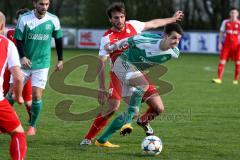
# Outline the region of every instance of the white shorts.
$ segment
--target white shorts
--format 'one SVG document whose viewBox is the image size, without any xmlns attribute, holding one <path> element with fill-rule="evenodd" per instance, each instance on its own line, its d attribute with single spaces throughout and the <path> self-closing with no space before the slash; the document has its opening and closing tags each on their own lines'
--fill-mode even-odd
<svg viewBox="0 0 240 160">
<path fill-rule="evenodd" d="M 45 88 L 47 81 L 49 68 L 40 69 L 30 70 L 21 68 L 22 71 L 24 75 L 24 85 L 30 77 L 32 77 L 31 82 L 32 82 L 32 86 L 37 87 L 42 89 L 46 89 Z M 13 80 L 11 75 L 10 83 L 13 83 Z"/>
<path fill-rule="evenodd" d="M 135 66 L 128 62 L 124 60 L 119 57 L 118 57 L 114 63 L 112 70 L 116 75 L 120 81 L 121 82 L 122 90 L 122 97 L 126 97 L 131 96 L 133 92 L 135 89 L 135 87 L 129 85 L 129 83 L 128 83 L 130 79 L 138 77 L 143 76 L 142 72 L 139 71 Z"/>
</svg>

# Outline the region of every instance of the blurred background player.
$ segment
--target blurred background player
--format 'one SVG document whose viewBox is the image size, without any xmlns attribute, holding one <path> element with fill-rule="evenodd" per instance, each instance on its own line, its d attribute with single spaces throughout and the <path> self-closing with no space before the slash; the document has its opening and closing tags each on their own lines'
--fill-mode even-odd
<svg viewBox="0 0 240 160">
<path fill-rule="evenodd" d="M 106 44 L 113 44 L 122 39 L 133 36 L 145 30 L 151 29 L 163 26 L 167 24 L 172 23 L 179 21 L 183 18 L 183 14 L 180 10 L 176 12 L 173 17 L 169 18 L 161 19 L 157 19 L 151 20 L 147 22 L 142 22 L 134 20 L 125 21 L 126 13 L 125 7 L 123 3 L 115 2 L 108 7 L 106 11 L 108 17 L 112 27 L 105 32 L 101 40 L 99 55 L 99 104 L 103 106 L 107 100 L 108 108 L 106 113 L 100 113 L 98 114 L 85 137 L 80 144 L 83 145 L 90 145 L 95 137 L 107 123 L 110 118 L 118 109 L 120 105 L 120 101 L 123 96 L 126 102 L 131 94 L 131 88 L 126 89 L 119 81 L 115 74 L 110 70 L 110 78 L 109 91 L 106 95 L 105 74 L 104 76 L 105 68 L 105 62 L 110 56 L 110 61 L 111 65 L 113 65 L 117 57 L 122 54 L 123 51 L 127 49 L 127 47 L 123 47 L 113 52 L 109 52 L 104 48 Z M 143 97 L 143 101 L 144 101 L 150 106 L 144 115 L 139 118 L 137 124 L 143 128 L 147 136 L 154 134 L 153 130 L 148 122 L 160 113 L 163 112 L 164 108 L 160 97 L 156 89 L 152 84 L 149 88 Z"/>
<path fill-rule="evenodd" d="M 23 82 L 23 77 L 22 73 L 20 69 L 20 63 L 18 54 L 17 50 L 15 46 L 12 42 L 2 35 L 5 25 L 5 17 L 1 11 L 0 13 L 0 68 L 0 131 L 4 133 L 7 133 L 11 135 L 11 140 L 9 150 L 10 155 L 12 160 L 24 160 L 25 158 L 27 147 L 26 139 L 24 131 L 19 119 L 16 113 L 13 109 L 13 107 L 9 104 L 8 100 L 4 98 L 3 93 L 3 74 L 7 66 L 13 77 L 13 89 L 14 99 L 15 99 L 17 103 L 22 104 L 23 102 L 22 94 Z"/>
<path fill-rule="evenodd" d="M 229 14 L 230 17 L 222 22 L 220 29 L 219 38 L 219 42 L 218 46 L 220 51 L 220 59 L 218 67 L 218 76 L 217 78 L 212 80 L 213 83 L 220 84 L 222 83 L 222 77 L 224 72 L 224 68 L 226 63 L 229 59 L 230 57 L 235 63 L 235 72 L 234 77 L 233 84 L 238 84 L 238 81 L 240 69 L 240 22 L 238 18 L 239 14 L 239 12 L 237 8 L 231 8 Z M 225 36 L 224 42 L 223 40 L 224 34 Z"/>
<path fill-rule="evenodd" d="M 26 83 L 24 86 L 22 95 L 23 97 L 26 109 L 27 112 L 29 116 L 29 118 L 28 122 L 30 122 L 31 118 L 31 111 L 30 113 L 32 102 L 32 90 L 31 77 Z M 3 82 L 4 97 L 5 95 L 11 105 L 15 104 L 12 98 L 11 94 L 7 94 L 8 92 L 10 93 L 11 93 L 11 91 L 9 92 L 10 87 L 9 80 L 10 82 L 10 72 L 7 68 L 4 74 L 4 84 Z M 15 29 L 11 28 L 10 30 L 9 28 L 6 34 L 8 39 L 10 39 L 16 46 L 16 40 L 14 39 L 14 35 Z M 18 19 L 20 15 L 21 15 L 31 10 L 28 9 L 26 8 L 23 9 L 19 9 L 16 13 L 16 19 Z"/>
<path fill-rule="evenodd" d="M 144 75 L 141 71 L 143 71 L 155 65 L 163 63 L 173 58 L 178 58 L 180 53 L 177 47 L 179 43 L 183 33 L 183 31 L 180 25 L 176 23 L 166 25 L 164 29 L 164 33 L 163 37 L 156 34 L 141 34 L 125 39 L 110 46 L 108 50 L 115 50 L 124 46 L 129 46 L 128 50 L 124 51 L 122 55 L 118 56 L 112 68 L 112 70 L 116 75 L 121 82 L 121 84 L 125 84 L 129 87 L 134 87 L 134 89 L 129 102 L 127 110 L 115 118 L 111 124 L 95 143 L 96 146 L 107 147 L 120 147 L 117 145 L 111 144 L 108 140 L 117 130 L 121 129 L 121 133 L 125 130 L 130 128 L 131 122 L 135 114 L 138 113 L 144 93 L 148 90 L 150 84 Z"/>
<path fill-rule="evenodd" d="M 50 65 L 51 49 L 51 40 L 53 36 L 55 40 L 58 58 L 58 62 L 54 69 L 57 71 L 61 70 L 63 67 L 62 38 L 62 32 L 60 24 L 58 17 L 54 15 L 47 12 L 50 2 L 49 0 L 33 0 L 33 4 L 35 9 L 21 16 L 18 20 L 14 36 L 17 42 L 17 46 L 21 60 L 22 68 L 26 81 L 31 75 L 32 81 L 32 98 L 31 117 L 30 126 L 27 132 L 27 135 L 36 135 L 36 125 L 42 106 L 42 93 L 45 88 L 47 81 L 48 73 Z"/>
</svg>

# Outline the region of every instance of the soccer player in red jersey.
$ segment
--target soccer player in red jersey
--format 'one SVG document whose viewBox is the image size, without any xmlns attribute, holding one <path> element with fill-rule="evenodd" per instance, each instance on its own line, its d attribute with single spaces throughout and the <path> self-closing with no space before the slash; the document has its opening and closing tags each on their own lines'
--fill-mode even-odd
<svg viewBox="0 0 240 160">
<path fill-rule="evenodd" d="M 1 11 L 0 14 L 0 68 L 0 131 L 4 133 L 8 133 L 11 137 L 9 152 L 12 160 L 24 160 L 25 158 L 27 147 L 26 141 L 26 137 L 22 126 L 18 117 L 16 113 L 8 102 L 7 99 L 4 98 L 3 93 L 3 74 L 5 70 L 6 67 L 8 67 L 10 71 L 13 76 L 13 92 L 15 101 L 22 105 L 23 101 L 22 95 L 23 81 L 23 77 L 22 73 L 20 69 L 20 62 L 17 50 L 15 46 L 12 42 L 2 35 L 5 25 L 5 17 Z"/>
<path fill-rule="evenodd" d="M 24 102 L 25 104 L 26 110 L 29 116 L 29 120 L 30 122 L 31 115 L 31 111 L 30 113 L 32 102 L 32 88 L 31 79 L 29 79 L 24 86 L 22 95 L 23 95 Z M 12 106 L 14 103 L 14 102 L 11 96 L 7 94 L 10 88 L 10 83 L 9 85 L 10 77 L 10 72 L 7 68 L 4 74 L 4 82 L 3 84 L 4 96 L 6 96 Z M 14 35 L 15 29 L 9 29 L 6 34 L 7 38 L 11 40 L 16 46 L 16 40 L 14 39 Z M 16 13 L 16 18 L 17 20 L 19 16 L 31 10 L 28 9 L 26 8 L 22 9 L 19 9 Z"/>
<path fill-rule="evenodd" d="M 83 140 L 80 144 L 83 145 L 90 145 L 95 137 L 107 123 L 110 118 L 118 109 L 120 105 L 120 101 L 123 97 L 126 102 L 130 96 L 132 92 L 132 88 L 130 88 L 125 85 L 121 84 L 115 74 L 110 70 L 110 82 L 108 95 L 106 95 L 105 78 L 104 74 L 105 66 L 105 62 L 110 56 L 110 62 L 112 66 L 118 56 L 122 54 L 123 51 L 127 49 L 127 47 L 120 48 L 116 51 L 110 53 L 104 48 L 108 44 L 113 44 L 122 39 L 133 36 L 145 30 L 151 29 L 163 26 L 167 24 L 175 22 L 183 18 L 183 14 L 180 10 L 176 12 L 173 17 L 169 18 L 161 19 L 157 19 L 151 20 L 147 22 L 142 22 L 134 20 L 125 21 L 126 12 L 125 11 L 125 7 L 123 3 L 116 2 L 108 7 L 107 12 L 108 17 L 112 27 L 106 31 L 101 40 L 99 55 L 99 104 L 104 105 L 107 99 L 109 107 L 106 113 L 99 113 L 95 119 L 88 132 Z M 162 101 L 154 85 L 150 85 L 149 89 L 143 97 L 143 101 L 147 103 L 150 106 L 144 115 L 141 116 L 138 120 L 138 125 L 142 127 L 145 131 L 146 135 L 150 135 L 154 134 L 152 129 L 148 122 L 160 113 L 163 112 L 164 108 Z M 125 135 L 124 131 L 122 135 Z M 130 130 L 132 130 L 130 125 Z"/>
<path fill-rule="evenodd" d="M 240 69 L 240 21 L 238 20 L 239 12 L 237 8 L 231 8 L 229 14 L 230 14 L 230 18 L 223 21 L 221 25 L 219 37 L 219 42 L 218 46 L 220 51 L 221 49 L 220 55 L 220 59 L 218 67 L 218 76 L 217 78 L 212 80 L 213 83 L 220 84 L 222 83 L 222 77 L 224 72 L 224 68 L 227 61 L 231 58 L 235 63 L 235 72 L 234 77 L 233 84 L 238 84 L 238 81 Z M 222 45 L 222 41 L 223 39 L 225 33 L 225 38 L 223 43 Z"/>
</svg>

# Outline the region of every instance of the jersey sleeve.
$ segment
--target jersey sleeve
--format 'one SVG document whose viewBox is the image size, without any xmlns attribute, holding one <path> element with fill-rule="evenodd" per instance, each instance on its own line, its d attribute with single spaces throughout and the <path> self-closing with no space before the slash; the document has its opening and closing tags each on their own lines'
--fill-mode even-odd
<svg viewBox="0 0 240 160">
<path fill-rule="evenodd" d="M 129 21 L 128 21 L 134 28 L 138 34 L 139 33 L 140 33 L 144 30 L 145 24 L 146 23 L 135 20 L 131 20 Z"/>
<path fill-rule="evenodd" d="M 106 37 L 102 37 L 101 39 L 99 52 L 99 56 L 108 56 L 108 52 L 105 50 L 104 46 L 109 43 L 110 43 L 108 38 L 105 36 Z"/>
<path fill-rule="evenodd" d="M 15 66 L 19 66 L 19 67 L 21 66 L 19 57 L 17 49 L 15 46 L 13 42 L 9 41 L 8 50 L 8 68 L 10 68 Z"/>
<path fill-rule="evenodd" d="M 152 56 L 163 55 L 171 55 L 171 57 L 176 58 L 178 58 L 180 53 L 179 49 L 177 47 L 168 49 L 169 50 L 164 50 L 164 51 L 160 49 L 160 44 L 162 40 L 160 35 L 155 34 L 140 34 L 128 39 L 128 42 L 130 46 L 135 46 L 140 49 L 145 51 L 146 55 L 150 57 Z"/>
<path fill-rule="evenodd" d="M 24 22 L 22 16 L 21 16 L 18 21 L 17 24 L 14 34 L 14 38 L 18 40 L 23 40 L 23 36 L 24 28 L 25 27 Z"/>
<path fill-rule="evenodd" d="M 226 28 L 225 28 L 227 20 L 224 20 L 221 25 L 220 28 L 220 32 L 225 32 Z"/>
<path fill-rule="evenodd" d="M 52 36 L 57 39 L 62 37 L 62 31 L 59 19 L 56 17 L 53 19 L 54 28 L 53 35 Z"/>
<path fill-rule="evenodd" d="M 137 35 L 133 37 L 128 39 L 128 42 L 130 46 L 135 46 L 139 48 L 140 49 L 144 50 L 148 49 L 153 50 L 159 50 L 159 45 L 161 40 L 159 35 L 153 34 L 140 34 L 138 35 Z"/>
</svg>

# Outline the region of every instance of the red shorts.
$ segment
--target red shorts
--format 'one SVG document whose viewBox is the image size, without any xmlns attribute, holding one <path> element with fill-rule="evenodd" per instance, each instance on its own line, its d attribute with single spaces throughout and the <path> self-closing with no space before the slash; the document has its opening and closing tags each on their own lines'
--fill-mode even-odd
<svg viewBox="0 0 240 160">
<path fill-rule="evenodd" d="M 0 101 L 0 131 L 4 133 L 9 133 L 11 132 L 21 124 L 19 119 L 16 113 L 13 109 L 11 105 L 9 104 L 8 100 L 4 99 L 5 100 Z"/>
<path fill-rule="evenodd" d="M 116 75 L 112 72 L 110 72 L 110 77 L 109 94 L 109 98 L 112 99 L 121 100 L 122 98 L 122 89 L 121 84 L 119 80 Z M 158 94 L 158 92 L 154 85 L 150 84 L 148 89 L 145 93 L 143 97 L 143 101 L 144 101 L 149 97 L 154 94 Z"/>
<path fill-rule="evenodd" d="M 22 94 L 23 98 L 25 102 L 33 100 L 32 99 L 32 87 L 31 78 L 29 78 L 24 86 Z M 9 70 L 7 69 L 6 68 L 4 75 L 4 81 L 3 86 L 4 96 L 8 93 L 10 86 L 9 82 L 10 80 L 10 75 L 11 75 Z"/>
<path fill-rule="evenodd" d="M 240 60 L 240 45 L 238 44 L 232 43 L 234 44 L 224 44 L 220 54 L 220 60 L 223 60 L 228 61 L 230 58 L 232 61 L 236 61 Z"/>
</svg>

